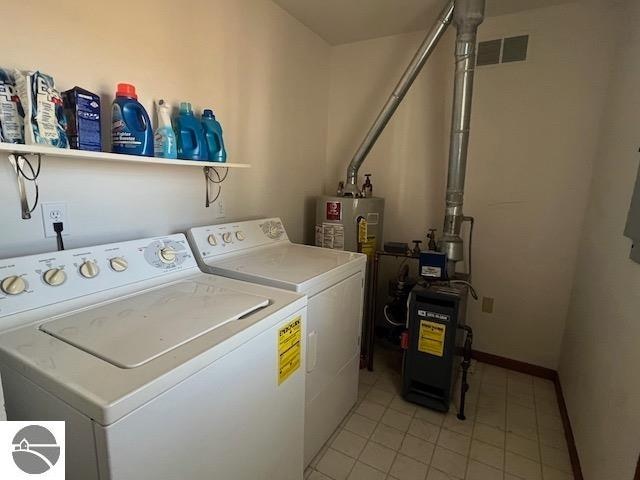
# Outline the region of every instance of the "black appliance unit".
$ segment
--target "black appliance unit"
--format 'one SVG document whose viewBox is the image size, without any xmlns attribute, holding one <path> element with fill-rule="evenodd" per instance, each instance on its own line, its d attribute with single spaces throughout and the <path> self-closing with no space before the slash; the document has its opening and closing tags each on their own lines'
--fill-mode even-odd
<svg viewBox="0 0 640 480">
<path fill-rule="evenodd" d="M 415 286 L 409 297 L 408 324 L 408 340 L 404 356 L 402 395 L 406 400 L 438 411 L 447 412 L 460 370 L 462 352 L 465 341 L 465 321 L 467 290 L 465 285 L 454 284 L 442 285 Z"/>
</svg>

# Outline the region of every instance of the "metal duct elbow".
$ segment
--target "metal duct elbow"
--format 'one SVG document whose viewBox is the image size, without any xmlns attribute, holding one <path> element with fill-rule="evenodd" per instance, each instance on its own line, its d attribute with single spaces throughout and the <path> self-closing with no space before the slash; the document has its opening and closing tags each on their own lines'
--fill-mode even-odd
<svg viewBox="0 0 640 480">
<path fill-rule="evenodd" d="M 464 221 L 463 206 L 464 189 L 470 126 L 475 60 L 475 53 L 477 29 L 484 19 L 485 0 L 456 0 L 453 18 L 457 31 L 455 50 L 455 74 L 454 93 L 450 139 L 445 218 L 440 250 L 446 253 L 451 267 L 455 268 L 455 263 L 463 260 L 464 256 L 463 242 L 460 235 L 462 223 Z"/>
<path fill-rule="evenodd" d="M 339 195 L 359 197 L 360 193 L 357 183 L 359 169 L 368 154 L 391 118 L 424 65 L 435 48 L 438 42 L 451 22 L 454 10 L 454 0 L 448 0 L 438 19 L 425 38 L 409 65 L 382 109 L 356 152 L 347 169 L 347 179 L 342 192 L 339 191 Z"/>
</svg>

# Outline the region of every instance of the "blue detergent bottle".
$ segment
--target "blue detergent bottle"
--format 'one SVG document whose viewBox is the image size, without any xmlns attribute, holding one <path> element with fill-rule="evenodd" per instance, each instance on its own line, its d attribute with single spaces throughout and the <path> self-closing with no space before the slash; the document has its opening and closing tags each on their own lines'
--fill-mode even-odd
<svg viewBox="0 0 640 480">
<path fill-rule="evenodd" d="M 175 120 L 175 127 L 177 139 L 177 146 L 178 158 L 188 160 L 208 160 L 207 146 L 202 125 L 199 119 L 196 118 L 192 110 L 191 104 L 183 101 L 180 105 L 179 115 Z"/>
<path fill-rule="evenodd" d="M 116 97 L 113 103 L 112 112 L 112 153 L 146 156 L 154 156 L 154 136 L 151 121 L 144 107 L 138 101 L 135 86 L 129 84 L 121 83 L 117 85 Z"/>
<path fill-rule="evenodd" d="M 227 154 L 224 145 L 222 128 L 220 124 L 216 119 L 211 109 L 204 109 L 202 116 L 202 122 L 204 129 L 208 150 L 208 160 L 215 162 L 226 162 Z"/>
</svg>

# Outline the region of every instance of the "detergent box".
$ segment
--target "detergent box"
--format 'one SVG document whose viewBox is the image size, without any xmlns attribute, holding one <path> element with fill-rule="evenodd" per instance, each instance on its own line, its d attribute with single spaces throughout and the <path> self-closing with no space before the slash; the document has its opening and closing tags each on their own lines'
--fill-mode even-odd
<svg viewBox="0 0 640 480">
<path fill-rule="evenodd" d="M 67 122 L 67 134 L 70 146 L 73 149 L 96 151 L 102 151 L 101 138 L 101 123 L 100 100 L 99 96 L 77 86 L 67 91 L 62 92 L 62 96 L 64 105 L 64 111 Z"/>
</svg>

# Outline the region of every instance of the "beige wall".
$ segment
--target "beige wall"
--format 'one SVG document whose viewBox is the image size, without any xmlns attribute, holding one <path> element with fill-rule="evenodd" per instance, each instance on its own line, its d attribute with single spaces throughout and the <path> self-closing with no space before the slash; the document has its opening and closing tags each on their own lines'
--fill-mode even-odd
<svg viewBox="0 0 640 480">
<path fill-rule="evenodd" d="M 154 99 L 163 97 L 172 103 L 189 99 L 197 109 L 213 107 L 223 125 L 230 161 L 252 164 L 252 169 L 232 172 L 223 189 L 227 218 L 261 215 L 281 215 L 293 239 L 300 241 L 311 232 L 313 223 L 312 197 L 320 193 L 325 159 L 329 48 L 327 44 L 269 0 L 118 1 L 91 5 L 75 0 L 64 0 L 47 9 L 36 8 L 36 1 L 14 2 L 11 7 L 11 21 L 3 21 L 3 36 L 15 39 L 2 51 L 2 68 L 40 69 L 54 76 L 60 90 L 78 85 L 103 95 L 103 112 L 109 112 L 116 82 L 128 81 L 136 85 L 141 100 L 149 110 Z M 42 202 L 63 201 L 68 203 L 71 234 L 66 240 L 68 247 L 115 241 L 184 230 L 191 225 L 215 223 L 214 209 L 204 209 L 204 180 L 200 168 L 125 165 L 85 161 L 67 161 L 45 158 L 40 182 Z M 4 232 L 0 244 L 0 258 L 55 249 L 54 239 L 44 239 L 39 208 L 31 221 L 20 220 L 18 199 L 12 173 L 7 161 L 0 162 L 0 223 Z"/>
<path fill-rule="evenodd" d="M 579 231 L 585 207 L 608 72 L 611 26 L 608 16 L 596 7 L 571 4 L 487 19 L 481 27 L 480 40 L 527 33 L 531 36 L 528 62 L 477 69 L 468 170 L 465 214 L 477 217 L 474 244 L 474 282 L 481 295 L 495 297 L 495 313 L 481 314 L 479 302 L 472 302 L 470 320 L 476 329 L 475 348 L 492 353 L 553 368 L 557 365 L 573 274 Z M 444 188 L 452 77 L 452 32 L 448 32 L 446 39 L 415 84 L 360 171 L 374 174 L 374 192 L 386 199 L 385 240 L 406 241 L 424 237 L 427 227 L 442 228 Z M 355 149 L 423 36 L 419 33 L 382 38 L 332 48 L 326 190 L 332 193 Z"/>
<path fill-rule="evenodd" d="M 632 241 L 622 236 L 639 163 L 640 64 L 637 60 L 640 49 L 640 2 L 630 0 L 628 10 L 620 16 L 619 30 L 621 39 L 615 58 L 615 66 L 608 97 L 587 212 L 581 240 L 574 286 L 564 339 L 559 371 L 585 478 L 589 480 L 624 480 L 633 478 L 640 447 L 640 376 L 637 370 L 640 363 L 640 265 L 628 259 Z"/>
</svg>

